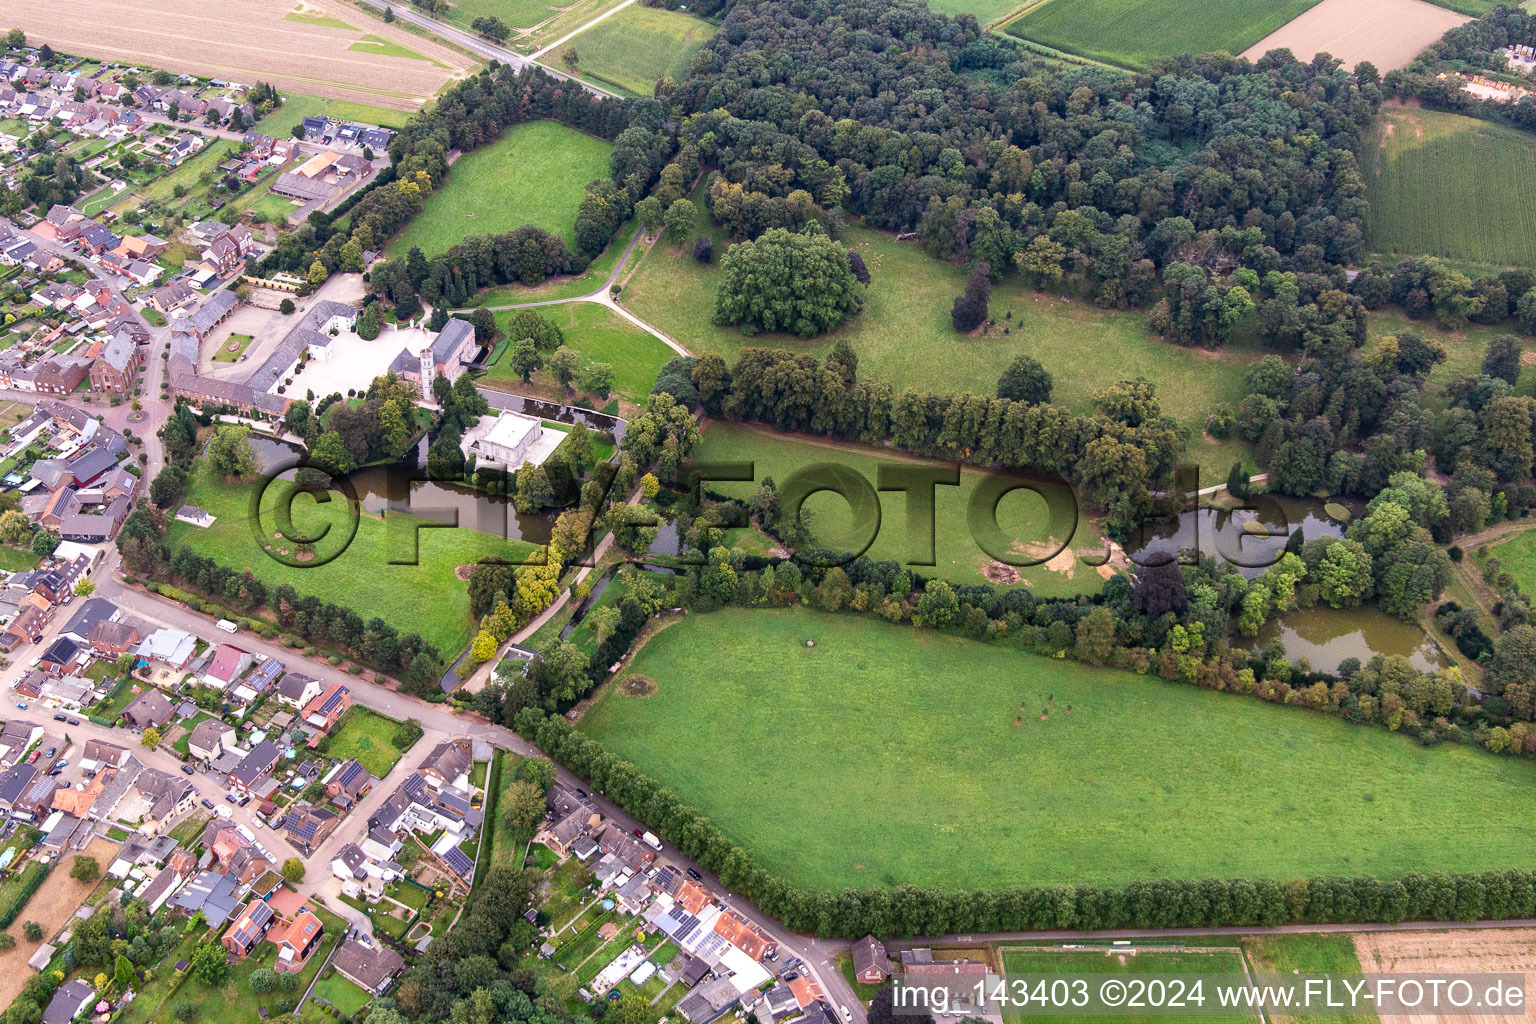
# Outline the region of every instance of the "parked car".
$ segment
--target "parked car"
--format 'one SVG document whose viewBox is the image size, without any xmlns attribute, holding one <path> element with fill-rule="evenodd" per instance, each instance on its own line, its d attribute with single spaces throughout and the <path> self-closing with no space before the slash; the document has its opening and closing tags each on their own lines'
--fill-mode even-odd
<svg viewBox="0 0 1536 1024">
<path fill-rule="evenodd" d="M 29 706 L 24 702 L 19 702 L 15 705 L 18 709 L 26 710 Z"/>
<path fill-rule="evenodd" d="M 207 798 L 204 798 L 199 801 L 204 807 L 211 810 L 215 807 L 214 803 Z"/>
<path fill-rule="evenodd" d="M 582 798 L 586 798 L 589 796 L 585 790 L 578 787 L 575 791 L 577 796 Z"/>
<path fill-rule="evenodd" d="M 633 835 L 638 838 L 643 835 L 643 830 L 636 828 L 632 829 Z"/>
<path fill-rule="evenodd" d="M 56 714 L 53 716 L 53 720 L 59 722 L 67 722 L 67 716 L 63 714 Z"/>
<path fill-rule="evenodd" d="M 57 750 L 57 746 L 50 746 L 46 752 L 46 756 L 51 758 L 56 754 Z"/>
<path fill-rule="evenodd" d="M 236 802 L 237 798 L 233 793 L 228 793 L 225 797 L 226 801 L 232 804 Z"/>
<path fill-rule="evenodd" d="M 80 719 L 71 717 L 67 720 L 67 724 L 73 726 L 77 726 L 81 725 Z"/>
<path fill-rule="evenodd" d="M 55 768 L 61 770 L 65 768 L 69 765 L 68 759 L 60 759 L 55 763 Z"/>
<path fill-rule="evenodd" d="M 845 1022 L 852 1022 L 852 1015 L 849 1009 L 846 1005 L 840 1005 L 840 1011 Z"/>
<path fill-rule="evenodd" d="M 180 769 L 184 774 L 191 775 L 195 774 L 195 767 L 190 764 L 181 764 Z"/>
<path fill-rule="evenodd" d="M 247 795 L 240 798 L 238 802 L 238 806 L 243 807 L 247 805 L 251 801 L 251 796 Z"/>
<path fill-rule="evenodd" d="M 702 881 L 702 875 L 695 869 L 691 867 L 686 869 L 686 874 L 695 881 Z"/>
<path fill-rule="evenodd" d="M 35 763 L 38 759 L 40 755 L 41 751 L 34 750 L 27 759 L 27 763 Z"/>
</svg>

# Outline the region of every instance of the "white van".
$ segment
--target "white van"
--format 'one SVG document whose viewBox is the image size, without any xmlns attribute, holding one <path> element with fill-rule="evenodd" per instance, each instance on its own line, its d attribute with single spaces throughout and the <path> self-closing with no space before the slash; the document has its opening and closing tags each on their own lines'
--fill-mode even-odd
<svg viewBox="0 0 1536 1024">
<path fill-rule="evenodd" d="M 642 841 L 648 846 L 657 852 L 663 850 L 663 845 L 657 836 L 647 830 L 642 836 Z"/>
<path fill-rule="evenodd" d="M 236 634 L 239 628 L 235 622 L 225 619 L 221 619 L 216 622 L 216 628 L 230 634 Z"/>
</svg>

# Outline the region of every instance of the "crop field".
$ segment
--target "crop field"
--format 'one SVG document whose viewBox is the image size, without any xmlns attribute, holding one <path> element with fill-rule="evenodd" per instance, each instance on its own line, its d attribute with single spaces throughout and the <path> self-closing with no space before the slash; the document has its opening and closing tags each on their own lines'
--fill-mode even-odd
<svg viewBox="0 0 1536 1024">
<path fill-rule="evenodd" d="M 304 20 L 289 20 L 294 0 L 52 0 L 43 4 L 11 0 L 0 0 L 0 22 L 23 28 L 34 42 L 49 42 L 55 49 L 243 82 L 267 80 L 284 90 L 413 111 L 469 66 L 469 60 L 456 51 L 382 22 L 366 23 L 370 34 L 416 56 L 405 56 L 372 43 L 361 53 L 350 48 L 364 39 L 362 15 L 335 0 L 304 0 Z"/>
<path fill-rule="evenodd" d="M 424 207 L 405 227 L 388 249 L 391 254 L 403 255 L 413 246 L 420 246 L 428 257 L 437 255 L 471 234 L 496 234 L 531 223 L 572 241 L 578 204 L 586 186 L 592 179 L 608 175 L 610 144 L 552 121 L 534 121 L 514 126 L 492 144 L 465 154 L 452 165 L 445 184 L 428 198 Z"/>
<path fill-rule="evenodd" d="M 829 462 L 855 470 L 874 487 L 880 466 L 931 465 L 935 463 L 863 447 L 776 433 L 721 421 L 710 421 L 693 456 L 699 461 L 752 461 L 758 482 L 770 475 L 782 491 L 786 480 L 801 468 Z M 990 475 L 965 466 L 959 487 L 935 487 L 935 523 L 933 532 L 936 566 L 913 571 L 944 576 L 959 583 L 991 583 L 982 571 L 1002 569 L 974 541 L 967 523 L 967 509 L 977 486 Z M 1065 596 L 1097 592 L 1104 582 L 1100 572 L 1077 556 L 1104 556 L 1104 541 L 1079 510 L 1068 549 L 1041 565 L 1020 568 L 1018 581 L 1042 596 Z M 1050 555 L 1064 542 L 1069 523 L 1053 521 L 1045 501 L 1036 494 L 1017 490 L 1003 499 L 997 510 L 998 525 L 1014 551 Z M 907 561 L 924 554 L 927 544 L 915 545 L 908 537 L 905 495 L 898 491 L 880 494 L 881 510 L 878 533 L 868 553 L 871 558 Z M 809 496 L 804 507 L 811 515 L 811 528 L 819 543 L 841 551 L 854 548 L 855 520 L 847 502 L 829 491 Z M 710 490 L 746 499 L 757 483 L 710 482 Z M 1067 493 L 1063 487 L 1041 484 L 1046 493 Z"/>
<path fill-rule="evenodd" d="M 1094 60 L 1135 68 L 1145 67 L 1157 58 L 1174 54 L 1220 51 L 1237 54 L 1310 8 L 1317 0 L 1076 0 L 1045 0 L 1005 26 L 1008 34 Z"/>
<path fill-rule="evenodd" d="M 650 96 L 659 79 L 670 76 L 678 82 L 685 77 L 692 57 L 716 31 L 713 25 L 685 14 L 633 4 L 578 35 L 568 45 L 576 46 L 580 59 L 578 69 L 585 77 L 641 95 Z"/>
<path fill-rule="evenodd" d="M 167 541 L 172 548 L 184 545 L 229 567 L 249 567 L 270 589 L 287 582 L 300 593 L 354 608 L 367 618 L 376 614 L 405 634 L 417 632 L 449 657 L 466 647 L 473 632 L 466 583 L 456 576 L 455 569 L 495 555 L 519 562 L 532 550 L 531 545 L 464 528 L 413 530 L 414 517 L 392 512 L 387 521 L 378 514 L 362 511 L 350 546 L 345 539 L 349 531 L 345 500 L 321 504 L 302 494 L 295 497 L 291 512 L 296 530 L 315 537 L 329 525 L 331 531 L 316 547 L 314 564 L 287 565 L 264 553 L 263 548 L 292 562 L 300 555 L 281 538 L 265 536 L 276 529 L 276 509 L 286 490 L 278 484 L 263 491 L 262 526 L 252 526 L 249 513 L 252 489 L 260 484 L 227 484 L 199 461 L 185 500 L 211 511 L 219 520 L 207 530 L 174 521 L 168 524 Z M 411 558 L 413 533 L 417 541 L 416 564 L 391 564 Z"/>
<path fill-rule="evenodd" d="M 1367 243 L 1374 251 L 1397 254 L 1421 254 L 1523 265 L 1536 262 L 1536 144 L 1524 133 L 1469 117 L 1424 110 L 1386 108 L 1368 142 L 1363 162 L 1368 185 Z"/>
<path fill-rule="evenodd" d="M 1241 953 L 1234 948 L 1189 949 L 1169 950 L 1145 947 L 1065 950 L 1045 947 L 1004 947 L 1000 952 L 1004 974 L 1091 975 L 1112 975 L 1128 978 L 1140 975 L 1201 974 L 1239 975 L 1244 973 Z M 1157 1015 L 1116 1014 L 1110 1015 L 1074 1014 L 1070 1019 L 1076 1024 L 1151 1024 L 1176 1018 Z M 1242 1024 L 1258 1021 L 1258 1014 L 1210 1014 L 1184 1019 L 1219 1024 Z M 1009 1024 L 1022 1024 L 1033 1019 L 1033 1015 L 1003 1013 L 1003 1020 Z"/>
<path fill-rule="evenodd" d="M 660 369 L 676 353 L 662 342 L 604 306 L 595 303 L 579 302 L 543 308 L 537 312 L 557 323 L 564 334 L 563 344 L 579 353 L 587 361 L 608 363 L 614 367 L 614 394 L 637 404 L 644 404 Z M 509 360 L 503 355 L 486 374 L 484 379 L 520 386 L 521 378 L 511 369 Z M 559 385 L 546 369 L 534 373 L 534 383 L 558 391 Z M 495 314 L 499 328 L 504 330 L 516 311 L 499 311 Z"/>
<path fill-rule="evenodd" d="M 1416 871 L 1476 871 L 1529 866 L 1528 819 L 1536 810 L 1536 767 L 1460 745 L 1421 748 L 1405 737 L 1282 706 L 856 617 L 795 610 L 732 610 L 691 615 L 657 633 L 635 657 L 629 672 L 656 682 L 658 690 L 640 698 L 611 686 L 583 719 L 581 728 L 670 788 L 756 855 L 766 869 L 812 889 L 913 884 L 960 890 L 1016 885 L 1127 882 L 1134 879 L 1372 874 L 1392 878 Z"/>
<path fill-rule="evenodd" d="M 1256 340 L 1238 337 L 1218 354 L 1171 345 L 1147 330 L 1145 311 L 1105 311 L 1079 300 L 1034 291 L 1014 278 L 1005 279 L 994 289 L 990 309 L 1000 326 L 1011 312 L 1009 335 L 997 328 L 983 338 L 956 334 L 949 319 L 952 302 L 964 289 L 966 272 L 925 255 L 915 244 L 895 242 L 891 235 L 852 227 L 843 239 L 866 260 L 872 279 L 869 289 L 860 289 L 866 308 L 841 328 L 810 340 L 778 333 L 745 337 L 738 329 L 711 324 L 724 240 L 708 223 L 701 196 L 693 197 L 700 210 L 697 234 L 715 236 L 716 262 L 704 266 L 692 259 L 690 246 L 680 250 L 658 241 L 624 285 L 622 304 L 696 354 L 718 352 L 730 365 L 747 346 L 779 347 L 824 358 L 838 338 L 846 339 L 858 356 L 860 378 L 889 382 L 894 388 L 995 394 L 997 378 L 1019 354 L 1036 357 L 1055 378 L 1054 400 L 1082 413 L 1092 412 L 1094 396 L 1119 380 L 1143 376 L 1155 383 L 1162 409 L 1191 429 L 1190 459 L 1215 479 L 1222 479 L 1245 448 L 1238 442 L 1214 444 L 1199 436 L 1209 415 L 1220 403 L 1235 407 L 1246 394 L 1242 377 L 1263 352 Z"/>
<path fill-rule="evenodd" d="M 1310 61 L 1317 52 L 1325 52 L 1341 60 L 1346 68 L 1353 68 L 1360 60 L 1370 60 L 1382 73 L 1408 64 L 1416 54 L 1453 27 L 1469 20 L 1465 15 L 1419 0 L 1325 0 L 1254 44 L 1242 56 L 1255 60 L 1274 48 L 1289 48 L 1299 61 Z"/>
</svg>

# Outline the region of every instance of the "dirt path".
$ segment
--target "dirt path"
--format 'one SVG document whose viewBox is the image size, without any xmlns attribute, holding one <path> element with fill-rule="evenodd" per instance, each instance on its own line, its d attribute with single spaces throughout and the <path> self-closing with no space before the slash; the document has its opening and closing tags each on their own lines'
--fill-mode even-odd
<svg viewBox="0 0 1536 1024">
<path fill-rule="evenodd" d="M 42 943 L 26 941 L 23 935 L 23 926 L 26 921 L 35 921 L 42 925 L 44 941 L 56 936 L 94 887 L 95 883 L 82 883 L 69 878 L 69 872 L 75 853 L 69 852 L 62 858 L 13 924 L 6 931 L 14 937 L 17 944 L 13 949 L 0 955 L 0 1005 L 8 1005 L 21 991 L 26 982 L 34 973 L 26 964 Z M 97 837 L 83 853 L 95 857 L 104 872 L 119 844 Z"/>
</svg>

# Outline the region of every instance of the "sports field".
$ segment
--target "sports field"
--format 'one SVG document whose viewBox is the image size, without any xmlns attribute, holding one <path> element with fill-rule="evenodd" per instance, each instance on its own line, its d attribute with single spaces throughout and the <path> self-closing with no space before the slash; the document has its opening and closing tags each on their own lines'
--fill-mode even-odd
<svg viewBox="0 0 1536 1024">
<path fill-rule="evenodd" d="M 608 174 L 610 144 L 546 119 L 513 126 L 494 143 L 465 154 L 451 166 L 446 182 L 428 198 L 423 210 L 410 220 L 388 249 L 391 254 L 402 255 L 418 245 L 428 257 L 439 254 L 471 234 L 495 234 L 532 224 L 573 241 L 577 207 L 587 183 Z"/>
<path fill-rule="evenodd" d="M 578 35 L 568 45 L 576 47 L 580 59 L 579 70 L 583 76 L 644 96 L 651 96 L 659 79 L 670 76 L 677 82 L 686 77 L 691 59 L 716 31 L 715 26 L 686 14 L 632 4 Z"/>
<path fill-rule="evenodd" d="M 354 538 L 348 546 L 346 502 L 334 499 L 321 505 L 306 495 L 296 495 L 291 513 L 297 532 L 312 537 L 329 530 L 315 546 L 313 564 L 284 564 L 264 553 L 264 547 L 290 562 L 297 562 L 299 549 L 282 538 L 267 536 L 278 531 L 276 510 L 285 488 L 280 482 L 264 491 L 261 526 L 251 526 L 248 506 L 255 484 L 225 484 L 199 461 L 185 500 L 212 512 L 219 520 L 207 530 L 176 521 L 167 524 L 167 544 L 173 549 L 184 545 L 231 568 L 249 567 L 270 589 L 286 582 L 300 593 L 356 609 L 366 619 L 377 614 L 404 635 L 415 631 L 450 658 L 467 646 L 473 630 L 466 583 L 455 575 L 456 567 L 496 555 L 520 562 L 533 546 L 465 528 L 410 528 L 415 518 L 394 512 L 388 518 L 362 511 Z M 390 564 L 410 558 L 413 534 L 420 544 L 416 564 Z"/>
<path fill-rule="evenodd" d="M 1236 55 L 1314 5 L 1319 0 L 1044 0 L 1005 27 L 1008 34 L 1088 58 L 1132 68 L 1141 68 L 1160 57 L 1176 54 L 1224 51 Z"/>
<path fill-rule="evenodd" d="M 1067 950 L 1051 947 L 1004 947 L 1000 952 L 1004 975 L 1102 975 L 1129 978 L 1137 976 L 1210 974 L 1239 975 L 1244 973 L 1243 957 L 1236 947 L 1169 950 L 1134 946 L 1130 948 L 1079 949 Z M 1258 1019 L 1257 1014 L 1209 1014 L 1198 1016 L 1139 1015 L 1129 1014 L 1097 1015 L 1082 1013 L 1066 1018 L 1077 1024 L 1149 1024 L 1153 1022 L 1198 1021 L 1213 1024 L 1246 1024 Z M 1035 1014 L 1003 1013 L 1003 1020 L 1009 1024 L 1040 1020 Z M 1215 1002 L 1214 994 L 1207 993 L 1209 1006 Z"/>
<path fill-rule="evenodd" d="M 781 434 L 722 421 L 710 421 L 693 456 L 698 461 L 753 461 L 757 482 L 771 476 L 781 490 L 794 472 L 816 464 L 829 463 L 855 470 L 874 487 L 881 467 L 935 464 L 869 448 Z M 935 487 L 933 541 L 936 565 L 913 571 L 942 576 L 958 583 L 991 583 L 983 570 L 1006 571 L 978 546 L 967 525 L 967 511 L 974 491 L 990 474 L 967 467 L 962 470 L 960 485 Z M 1099 591 L 1104 577 L 1078 555 L 1104 556 L 1104 542 L 1079 508 L 1069 549 L 1046 563 L 1018 569 L 1018 581 L 1042 596 L 1068 596 Z M 1035 553 L 1038 558 L 1053 553 L 1066 540 L 1067 520 L 1053 519 L 1045 501 L 1031 492 L 1017 490 L 998 504 L 998 525 L 1014 550 Z M 825 492 L 809 496 L 805 504 L 817 542 L 839 551 L 856 550 L 855 527 L 869 521 L 851 511 L 848 503 L 836 494 Z M 924 554 L 928 544 L 909 541 L 905 494 L 895 491 L 880 494 L 881 516 L 875 541 L 867 553 L 872 558 L 906 561 Z M 746 499 L 758 483 L 711 482 L 711 490 Z M 1067 488 L 1041 483 L 1042 491 L 1062 497 L 1070 496 Z M 1070 511 L 1070 502 L 1059 507 Z"/>
<path fill-rule="evenodd" d="M 768 870 L 815 889 L 913 884 L 955 889 L 1072 882 L 1118 883 L 1147 878 L 1272 877 L 1505 869 L 1529 865 L 1529 819 L 1536 810 L 1536 767 L 1455 744 L 1426 749 L 1389 732 L 1285 707 L 865 619 L 795 610 L 730 610 L 687 617 L 661 631 L 637 654 L 630 671 L 659 684 L 653 695 L 633 698 L 611 686 L 582 720 L 582 728 L 662 782 L 754 853 Z"/>
<path fill-rule="evenodd" d="M 1217 354 L 1167 344 L 1147 329 L 1145 311 L 1105 311 L 1082 300 L 1035 292 L 1015 278 L 1004 279 L 994 290 L 989 310 L 1001 325 L 1012 312 L 1010 333 L 968 338 L 955 332 L 949 319 L 952 300 L 964 290 L 966 272 L 925 255 L 914 243 L 896 243 L 891 235 L 860 228 L 847 230 L 843 242 L 863 256 L 872 277 L 869 289 L 858 289 L 866 308 L 837 330 L 810 340 L 776 333 L 746 338 L 738 329 L 711 324 L 724 239 L 708 222 L 700 194 L 693 197 L 700 209 L 697 233 L 715 237 L 716 262 L 702 266 L 691 257 L 691 245 L 680 251 L 661 241 L 649 250 L 624 285 L 624 306 L 697 354 L 716 351 L 732 364 L 745 346 L 780 347 L 824 357 L 838 338 L 846 339 L 858 355 L 860 377 L 889 382 L 894 388 L 994 394 L 998 377 L 1022 353 L 1038 359 L 1055 377 L 1053 400 L 1082 413 L 1093 412 L 1093 396 L 1119 380 L 1144 376 L 1155 383 L 1163 411 L 1191 429 L 1190 458 L 1216 479 L 1222 479 L 1244 448 L 1238 443 L 1213 444 L 1199 436 L 1210 413 L 1221 403 L 1235 407 L 1246 394 L 1242 377 L 1263 352 L 1256 341 L 1239 337 Z"/>
<path fill-rule="evenodd" d="M 576 351 L 587 361 L 609 363 L 614 369 L 614 395 L 642 405 L 653 387 L 660 368 L 676 354 L 662 342 L 605 307 L 594 303 L 580 302 L 547 307 L 539 310 L 540 314 L 554 321 L 564 333 L 564 345 Z M 485 375 L 485 379 L 520 384 L 522 379 L 514 372 L 504 354 Z M 546 369 L 534 373 L 534 382 L 556 388 L 558 384 Z M 515 311 L 499 311 L 495 314 L 499 328 L 505 330 Z"/>
<path fill-rule="evenodd" d="M 1377 252 L 1407 255 L 1430 255 L 1526 266 L 1536 262 L 1536 143 L 1525 133 L 1470 117 L 1418 109 L 1384 109 L 1373 133 L 1367 138 L 1363 166 L 1367 176 L 1367 244 Z"/>
</svg>

